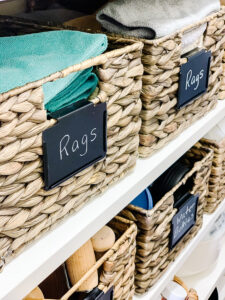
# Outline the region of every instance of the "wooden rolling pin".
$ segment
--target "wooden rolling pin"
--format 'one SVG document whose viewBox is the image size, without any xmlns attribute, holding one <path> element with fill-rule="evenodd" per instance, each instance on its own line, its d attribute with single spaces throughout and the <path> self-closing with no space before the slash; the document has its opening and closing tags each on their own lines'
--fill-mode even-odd
<svg viewBox="0 0 225 300">
<path fill-rule="evenodd" d="M 35 300 L 44 299 L 44 296 L 40 288 L 38 287 L 37 287 L 31 291 L 25 298 L 22 299 L 24 300 Z"/>
<path fill-rule="evenodd" d="M 89 240 L 79 249 L 66 261 L 66 265 L 69 277 L 72 285 L 75 285 L 83 276 L 96 262 L 96 260 L 91 240 Z M 90 291 L 95 288 L 98 284 L 98 274 L 97 269 L 84 283 L 80 285 L 80 287 L 76 290 L 79 292 L 85 292 Z"/>
<path fill-rule="evenodd" d="M 115 234 L 113 230 L 108 226 L 105 226 L 95 234 L 91 239 L 92 244 L 96 255 L 96 259 L 100 259 L 100 258 L 105 252 L 111 248 L 115 242 Z"/>
</svg>

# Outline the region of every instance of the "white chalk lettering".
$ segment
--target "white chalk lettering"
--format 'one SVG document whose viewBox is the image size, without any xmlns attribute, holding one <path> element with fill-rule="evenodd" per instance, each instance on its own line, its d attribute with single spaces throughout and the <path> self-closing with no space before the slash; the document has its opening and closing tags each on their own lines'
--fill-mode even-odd
<svg viewBox="0 0 225 300">
<path fill-rule="evenodd" d="M 62 160 L 66 157 L 69 157 L 71 154 L 76 152 L 79 156 L 83 157 L 88 153 L 89 147 L 97 138 L 97 128 L 92 128 L 86 135 L 86 133 L 79 139 L 75 139 L 71 136 L 69 134 L 65 134 L 60 141 L 59 150 L 60 160 Z"/>
<path fill-rule="evenodd" d="M 82 155 L 81 153 L 80 156 L 85 156 L 88 151 L 88 136 L 85 134 L 82 138 L 82 145 L 85 145 L 85 151 Z"/>
<path fill-rule="evenodd" d="M 180 211 L 178 213 L 175 217 L 175 225 L 173 233 L 173 240 L 175 240 L 180 237 L 192 226 L 194 222 L 195 216 L 196 202 L 189 204 Z"/>
<path fill-rule="evenodd" d="M 63 158 L 62 154 L 64 150 L 67 157 L 68 155 L 69 157 L 69 154 L 66 148 L 69 142 L 70 138 L 71 137 L 67 134 L 68 135 L 64 135 L 62 139 L 60 141 L 60 160 L 64 159 Z M 66 142 L 62 148 L 62 146 L 65 139 L 66 141 Z"/>
<path fill-rule="evenodd" d="M 75 140 L 72 145 L 72 152 L 74 152 L 79 149 L 79 144 L 77 140 Z"/>
<path fill-rule="evenodd" d="M 186 79 L 185 91 L 186 90 L 188 90 L 188 88 L 193 87 L 195 91 L 196 90 L 198 89 L 200 84 L 200 80 L 203 79 L 204 75 L 204 70 L 202 69 L 198 74 L 194 75 L 193 76 L 193 71 L 190 69 L 187 74 Z"/>
<path fill-rule="evenodd" d="M 95 133 L 96 129 L 97 128 L 93 128 L 91 131 L 91 136 L 94 136 L 91 140 L 92 143 L 97 137 L 97 134 Z"/>
</svg>

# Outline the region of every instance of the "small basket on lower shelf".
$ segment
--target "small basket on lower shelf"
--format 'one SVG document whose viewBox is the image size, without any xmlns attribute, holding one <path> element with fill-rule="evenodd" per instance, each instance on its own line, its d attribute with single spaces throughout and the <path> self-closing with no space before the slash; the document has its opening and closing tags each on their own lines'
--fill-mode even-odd
<svg viewBox="0 0 225 300">
<path fill-rule="evenodd" d="M 203 147 L 198 143 L 185 154 L 182 159 L 191 165 L 191 169 L 177 185 L 171 190 L 150 210 L 146 210 L 142 208 L 130 205 L 123 210 L 121 215 L 135 222 L 138 228 L 137 243 L 136 266 L 135 285 L 136 293 L 141 294 L 145 293 L 148 289 L 154 285 L 169 265 L 186 245 L 197 233 L 202 226 L 203 218 L 203 214 L 206 202 L 206 196 L 208 192 L 208 182 L 212 161 L 213 151 Z M 182 238 L 177 244 L 171 246 L 172 219 L 176 215 L 177 211 L 174 207 L 174 195 L 178 188 L 191 181 L 191 194 L 199 196 L 198 200 L 196 218 L 196 223 Z"/>
<path fill-rule="evenodd" d="M 225 139 L 224 139 L 220 142 L 218 142 L 203 138 L 205 139 L 201 139 L 201 142 L 204 147 L 208 147 L 213 150 L 214 154 L 213 156 L 213 160 L 210 177 L 209 180 L 209 192 L 207 198 L 207 202 L 205 208 L 205 212 L 209 213 L 213 213 L 220 203 L 224 200 L 225 196 Z"/>
<path fill-rule="evenodd" d="M 75 295 L 82 283 L 84 283 L 94 272 L 98 271 L 98 289 L 104 293 L 104 294 L 109 293 L 113 290 L 113 298 L 108 298 L 106 299 L 123 300 L 132 300 L 134 293 L 134 277 L 135 265 L 136 243 L 137 228 L 135 223 L 117 216 L 107 224 L 115 233 L 116 237 L 116 241 L 112 247 L 106 252 L 80 280 L 63 295 L 59 295 L 59 292 L 51 287 L 49 292 L 47 282 L 40 283 L 40 287 L 45 297 L 49 298 L 65 300 L 70 299 L 77 299 Z M 61 282 L 65 281 L 65 274 L 60 276 L 56 281 Z M 51 286 L 55 285 L 55 281 L 51 281 Z"/>
</svg>

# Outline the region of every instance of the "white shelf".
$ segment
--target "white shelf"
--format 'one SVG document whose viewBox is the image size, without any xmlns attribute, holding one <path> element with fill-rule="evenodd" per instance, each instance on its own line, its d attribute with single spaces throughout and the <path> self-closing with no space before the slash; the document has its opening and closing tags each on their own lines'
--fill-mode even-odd
<svg viewBox="0 0 225 300">
<path fill-rule="evenodd" d="M 222 249 L 221 250 L 218 260 L 214 267 L 209 269 L 208 270 L 197 275 L 196 275 L 189 277 L 184 277 L 182 278 L 187 285 L 192 288 L 196 289 L 197 293 L 198 293 L 199 299 L 204 300 L 208 300 L 208 299 L 216 286 L 217 282 L 218 281 L 220 277 L 225 271 L 225 244 L 224 244 Z"/>
<path fill-rule="evenodd" d="M 190 241 L 190 242 L 186 247 L 176 259 L 170 266 L 163 276 L 158 281 L 147 293 L 141 296 L 135 296 L 134 300 L 154 300 L 159 298 L 156 298 L 160 295 L 161 291 L 165 288 L 169 281 L 173 280 L 173 277 L 183 264 L 184 262 L 192 252 L 198 244 L 199 242 L 210 229 L 215 220 L 217 219 L 220 214 L 225 208 L 225 200 L 217 209 L 213 214 L 209 215 L 204 215 L 203 226 L 194 239 Z M 189 285 L 189 282 L 185 280 L 185 283 L 190 287 L 191 287 L 195 288 L 194 284 L 190 283 Z M 208 298 L 201 297 L 200 295 L 199 300 L 205 300 Z M 223 257 L 223 266 L 225 270 L 224 256 Z M 207 289 L 207 286 L 204 288 Z M 210 292 L 209 290 L 209 294 L 210 296 Z M 224 251 L 223 254 L 225 254 Z M 218 276 L 217 279 L 219 278 Z"/>
<path fill-rule="evenodd" d="M 65 220 L 53 230 L 47 233 L 40 239 L 32 244 L 21 254 L 10 263 L 8 264 L 0 275 L 0 300 L 15 300 L 23 298 L 26 294 L 41 282 L 86 241 L 111 219 L 117 214 L 145 188 L 152 182 L 195 143 L 222 119 L 225 115 L 225 101 L 220 101 L 216 108 L 200 120 L 195 123 L 161 150 L 148 159 L 142 159 L 138 160 L 135 170 L 120 182 L 109 188 L 107 192 L 89 202 L 78 212 Z"/>
</svg>

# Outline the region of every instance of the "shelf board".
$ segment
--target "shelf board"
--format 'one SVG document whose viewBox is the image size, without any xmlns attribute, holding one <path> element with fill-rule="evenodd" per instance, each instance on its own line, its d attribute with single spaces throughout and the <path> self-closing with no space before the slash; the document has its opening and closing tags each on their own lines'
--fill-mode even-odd
<svg viewBox="0 0 225 300">
<path fill-rule="evenodd" d="M 117 214 L 131 201 L 160 175 L 213 127 L 225 116 L 225 101 L 220 101 L 215 109 L 196 122 L 171 142 L 162 149 L 147 159 L 139 159 L 136 167 L 133 172 L 118 183 L 109 188 L 104 194 L 88 202 L 80 211 L 66 219 L 58 225 L 52 230 L 45 234 L 38 240 L 34 242 L 29 246 L 17 257 L 8 264 L 0 275 L 0 288 L 0 300 L 16 300 L 22 298 L 43 280 L 104 225 Z"/>
<path fill-rule="evenodd" d="M 201 240 L 210 229 L 213 224 L 218 217 L 221 213 L 221 212 L 225 210 L 225 199 L 214 213 L 210 215 L 204 215 L 203 223 L 202 227 L 194 239 L 192 239 L 186 247 L 180 254 L 176 259 L 170 266 L 164 274 L 150 290 L 145 294 L 141 296 L 135 296 L 133 300 L 153 300 L 157 299 L 162 291 L 173 278 L 176 273 L 182 266 L 184 262 L 189 256 Z M 191 289 L 191 287 L 195 288 L 194 284 L 190 283 L 185 280 L 185 282 Z M 208 299 L 200 296 L 199 299 L 202 300 L 206 300 Z M 223 269 L 225 269 L 225 263 L 223 263 Z M 203 284 L 201 287 L 207 288 Z M 224 261 L 224 255 L 223 258 Z M 209 293 L 210 296 L 210 290 Z"/>
<path fill-rule="evenodd" d="M 220 276 L 222 276 L 225 271 L 225 259 L 224 261 L 225 253 L 225 243 L 224 243 L 215 266 L 210 268 L 206 271 L 196 275 L 194 275 L 190 277 L 182 277 L 182 278 L 186 284 L 190 287 L 195 289 L 198 293 L 199 299 L 204 300 L 208 300 L 208 299 L 212 293 L 216 286 L 218 280 L 219 280 Z"/>
</svg>

